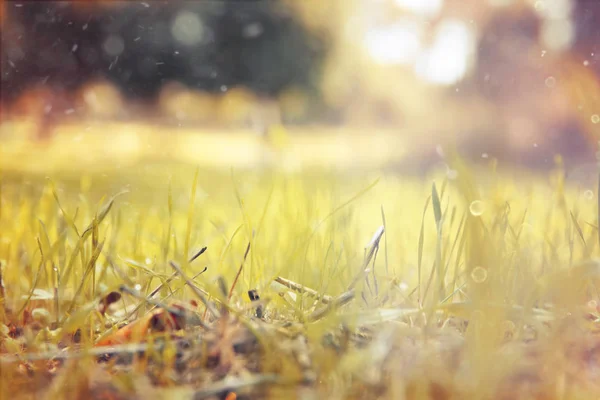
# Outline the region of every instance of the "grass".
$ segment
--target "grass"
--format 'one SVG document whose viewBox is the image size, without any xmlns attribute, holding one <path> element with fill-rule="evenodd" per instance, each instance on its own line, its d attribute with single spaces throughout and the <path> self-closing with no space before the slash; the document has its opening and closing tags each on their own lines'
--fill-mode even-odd
<svg viewBox="0 0 600 400">
<path fill-rule="evenodd" d="M 172 162 L 148 162 L 121 167 L 47 173 L 19 172 L 13 166 L 3 172 L 0 189 L 1 330 L 0 385 L 1 398 L 101 398 L 149 397 L 154 398 L 309 398 L 502 399 L 506 398 L 589 399 L 598 398 L 599 261 L 597 190 L 566 183 L 560 163 L 548 176 L 510 175 L 490 166 L 477 170 L 456 160 L 452 180 L 439 173 L 420 179 L 370 172 L 343 173 L 317 169 L 298 172 L 214 170 Z M 123 342 L 100 347 L 104 340 L 117 338 L 118 329 L 137 325 Z"/>
</svg>

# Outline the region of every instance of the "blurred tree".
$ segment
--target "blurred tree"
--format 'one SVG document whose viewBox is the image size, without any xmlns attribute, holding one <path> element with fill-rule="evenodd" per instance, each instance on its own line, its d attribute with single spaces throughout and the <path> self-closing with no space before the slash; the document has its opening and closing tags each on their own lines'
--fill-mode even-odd
<svg viewBox="0 0 600 400">
<path fill-rule="evenodd" d="M 2 42 L 2 99 L 10 102 L 22 92 L 40 82 L 66 90 L 73 90 L 91 79 L 102 78 L 116 83 L 125 96 L 135 98 L 156 96 L 166 82 L 177 81 L 189 87 L 220 94 L 227 87 L 243 86 L 255 92 L 274 97 L 292 85 L 310 91 L 317 91 L 319 66 L 327 50 L 322 42 L 301 25 L 288 8 L 280 2 L 152 2 L 107 2 L 102 6 L 72 2 L 41 2 L 9 3 L 10 18 L 3 29 Z"/>
<path fill-rule="evenodd" d="M 579 60 L 583 63 L 597 75 L 600 76 L 600 2 L 591 0 L 574 0 L 575 7 L 574 12 L 574 18 L 576 30 L 575 41 L 573 49 L 577 55 Z"/>
</svg>

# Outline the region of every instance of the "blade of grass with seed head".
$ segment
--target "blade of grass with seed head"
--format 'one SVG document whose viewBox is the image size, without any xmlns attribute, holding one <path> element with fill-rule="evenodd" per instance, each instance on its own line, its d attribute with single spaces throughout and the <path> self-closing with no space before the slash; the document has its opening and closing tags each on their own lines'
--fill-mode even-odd
<svg viewBox="0 0 600 400">
<path fill-rule="evenodd" d="M 206 245 L 205 247 L 203 247 L 189 258 L 188 262 L 191 263 L 195 260 L 200 256 L 205 253 L 205 252 L 207 249 Z"/>
<path fill-rule="evenodd" d="M 177 272 L 175 272 L 170 276 L 152 291 L 148 296 L 150 298 L 154 297 L 164 286 L 169 284 L 177 275 Z M 200 256 L 206 252 L 207 248 L 206 246 L 202 248 L 189 259 L 188 262 L 191 263 L 197 259 Z M 204 269 L 195 275 L 192 279 L 193 280 L 202 274 L 207 271 L 208 267 L 204 267 Z M 136 309 L 132 313 L 136 312 L 140 308 L 136 306 Z"/>
</svg>

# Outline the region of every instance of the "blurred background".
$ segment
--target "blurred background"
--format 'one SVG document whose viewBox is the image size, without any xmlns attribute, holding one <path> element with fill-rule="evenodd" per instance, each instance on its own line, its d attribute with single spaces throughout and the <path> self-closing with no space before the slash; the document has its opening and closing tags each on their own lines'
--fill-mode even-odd
<svg viewBox="0 0 600 400">
<path fill-rule="evenodd" d="M 64 155 L 69 145 L 92 139 L 105 142 L 104 153 L 153 150 L 155 154 L 171 152 L 184 157 L 250 165 L 268 159 L 326 162 L 343 167 L 374 164 L 402 171 L 425 171 L 437 165 L 445 148 L 454 147 L 473 162 L 488 162 L 492 157 L 507 165 L 541 168 L 553 167 L 558 152 L 571 167 L 594 162 L 600 131 L 600 1 L 594 0 L 287 0 L 191 2 L 127 1 L 27 2 L 1 0 L 1 146 L 27 138 L 36 142 L 20 149 L 47 148 L 58 142 Z M 153 131 L 152 139 L 144 135 L 144 125 Z M 137 139 L 121 136 L 133 129 Z M 18 154 L 4 149 L 4 156 Z"/>
</svg>

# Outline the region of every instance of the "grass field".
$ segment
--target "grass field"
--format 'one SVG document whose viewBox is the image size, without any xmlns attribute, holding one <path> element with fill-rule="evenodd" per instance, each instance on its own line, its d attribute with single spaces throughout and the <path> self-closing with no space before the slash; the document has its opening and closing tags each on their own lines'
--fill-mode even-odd
<svg viewBox="0 0 600 400">
<path fill-rule="evenodd" d="M 38 148 L 8 140 L 2 149 L 0 199 L 1 320 L 0 391 L 2 398 L 200 398 L 463 399 L 595 399 L 600 396 L 599 279 L 598 194 L 595 187 L 581 187 L 565 181 L 562 166 L 542 175 L 505 173 L 492 164 L 477 169 L 451 159 L 452 174 L 436 173 L 420 179 L 379 172 L 376 164 L 350 170 L 334 170 L 323 163 L 290 170 L 266 166 L 250 169 L 202 162 L 200 154 L 209 153 L 188 143 L 161 157 L 131 150 L 116 141 L 100 150 L 89 141 L 58 139 L 52 147 Z M 215 159 L 227 151 L 212 142 Z M 173 161 L 186 147 L 188 156 Z"/>
</svg>

